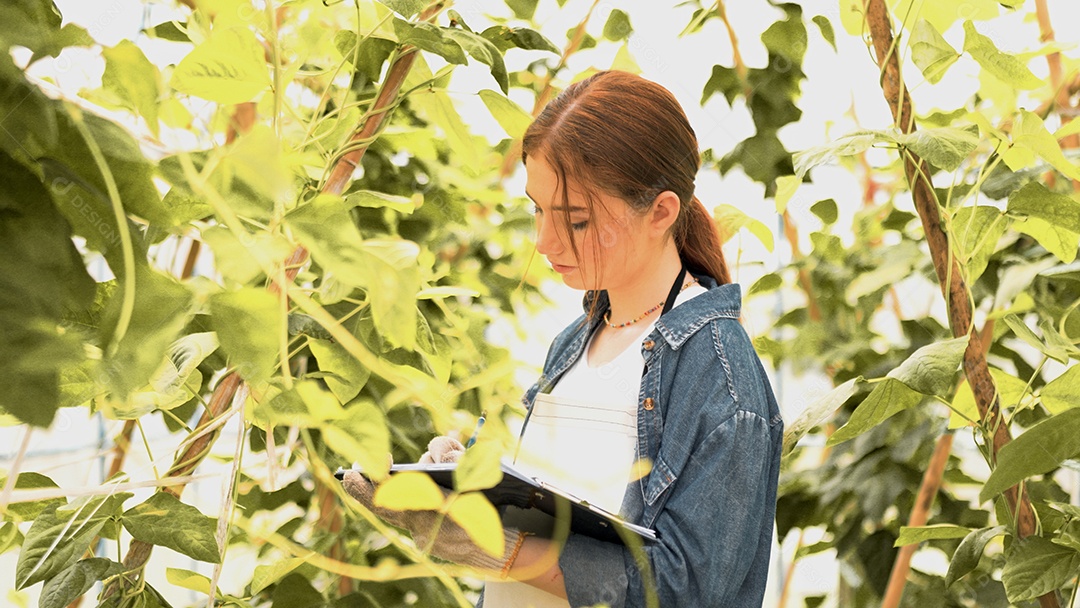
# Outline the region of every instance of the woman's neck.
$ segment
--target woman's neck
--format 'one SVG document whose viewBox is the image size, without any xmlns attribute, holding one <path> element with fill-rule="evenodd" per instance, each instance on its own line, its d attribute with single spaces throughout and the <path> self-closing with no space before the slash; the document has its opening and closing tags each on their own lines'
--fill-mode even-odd
<svg viewBox="0 0 1080 608">
<path fill-rule="evenodd" d="M 609 321 L 613 324 L 620 324 L 637 318 L 666 298 L 682 267 L 682 263 L 674 242 L 670 241 L 659 255 L 651 257 L 634 272 L 631 279 L 619 285 L 612 285 L 607 288 L 610 305 Z M 647 322 L 659 316 L 661 312 L 659 308 L 640 322 Z M 690 278 L 686 277 L 684 282 Z"/>
</svg>

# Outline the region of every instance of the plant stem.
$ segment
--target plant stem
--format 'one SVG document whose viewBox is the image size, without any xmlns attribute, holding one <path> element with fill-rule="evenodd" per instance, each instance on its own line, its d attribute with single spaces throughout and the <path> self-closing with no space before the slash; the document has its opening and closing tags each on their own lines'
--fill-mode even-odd
<svg viewBox="0 0 1080 608">
<path fill-rule="evenodd" d="M 531 115 L 536 118 L 550 100 L 554 91 L 553 80 L 556 74 L 566 66 L 569 58 L 581 48 L 586 32 L 586 27 L 599 1 L 594 0 L 585 17 L 576 26 L 555 67 L 547 72 L 544 78 L 543 85 L 536 97 Z M 505 180 L 512 172 L 521 155 L 522 141 L 515 140 L 504 158 L 499 173 L 499 181 Z"/>
<path fill-rule="evenodd" d="M 121 244 L 124 271 L 123 282 L 124 295 L 118 320 L 109 345 L 105 350 L 106 356 L 112 355 L 119 346 L 129 326 L 134 310 L 136 286 L 134 249 L 130 231 L 127 226 L 127 219 L 116 182 L 109 166 L 100 148 L 83 121 L 81 110 L 67 103 L 65 108 L 84 141 L 94 162 L 102 176 L 113 212 Z"/>
<path fill-rule="evenodd" d="M 949 304 L 948 311 L 951 330 L 955 337 L 970 336 L 964 356 L 963 369 L 974 394 L 983 427 L 991 429 L 989 447 L 991 466 L 999 450 L 1011 440 L 1008 426 L 1002 423 L 996 388 L 988 367 L 980 334 L 975 330 L 972 321 L 971 294 L 956 260 L 952 257 L 948 234 L 942 228 L 938 205 L 930 175 L 929 165 L 908 149 L 902 159 L 914 202 L 922 223 L 942 292 Z M 866 20 L 880 69 L 882 91 L 898 127 L 906 134 L 916 130 L 910 97 L 903 85 L 889 13 L 885 0 L 866 0 Z M 1028 497 L 1021 486 L 1015 486 L 1005 491 L 1006 501 L 1017 522 L 1016 533 L 1020 539 L 1036 533 L 1035 514 Z M 1059 604 L 1056 592 L 1052 592 L 1039 597 L 1042 608 L 1057 608 Z"/>
<path fill-rule="evenodd" d="M 27 425 L 24 432 L 22 442 L 11 466 L 7 473 L 7 477 L 0 498 L 0 513 L 5 513 L 10 500 L 11 494 L 14 489 L 19 472 L 27 451 L 32 433 L 33 427 Z"/>
</svg>

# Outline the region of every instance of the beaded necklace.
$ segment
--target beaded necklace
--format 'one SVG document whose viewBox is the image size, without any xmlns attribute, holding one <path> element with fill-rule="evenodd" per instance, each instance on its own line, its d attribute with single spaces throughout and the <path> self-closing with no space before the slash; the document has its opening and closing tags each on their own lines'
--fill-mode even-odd
<svg viewBox="0 0 1080 608">
<path fill-rule="evenodd" d="M 610 323 L 610 309 L 604 313 L 603 320 L 608 327 L 615 329 L 626 327 L 634 324 L 642 320 L 666 305 L 667 299 L 661 301 L 634 319 L 623 323 L 616 324 Z M 680 294 L 691 286 L 698 283 L 696 277 L 691 276 L 691 281 L 685 283 L 679 291 Z"/>
</svg>

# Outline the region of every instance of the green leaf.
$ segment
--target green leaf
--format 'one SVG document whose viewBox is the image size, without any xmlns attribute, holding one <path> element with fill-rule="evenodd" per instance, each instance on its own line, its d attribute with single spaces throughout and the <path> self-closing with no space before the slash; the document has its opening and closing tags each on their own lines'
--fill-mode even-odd
<svg viewBox="0 0 1080 608">
<path fill-rule="evenodd" d="M 1057 468 L 1064 460 L 1075 457 L 1080 451 L 1080 408 L 1071 408 L 1038 423 L 1002 447 L 998 453 L 996 465 L 979 494 L 980 503 L 992 498 L 1009 488 L 1030 477 L 1047 473 Z"/>
<path fill-rule="evenodd" d="M 482 439 L 466 450 L 454 472 L 454 488 L 461 493 L 492 488 L 501 481 L 503 475 L 500 462 L 503 450 L 500 441 Z"/>
<path fill-rule="evenodd" d="M 539 4 L 539 0 L 506 0 L 506 6 L 510 6 L 510 10 L 514 11 L 514 16 L 519 19 L 523 19 L 530 22 L 536 13 L 536 5 Z"/>
<path fill-rule="evenodd" d="M 268 565 L 256 566 L 251 581 L 251 594 L 256 595 L 266 588 L 280 580 L 307 561 L 307 557 L 298 557 L 275 561 Z"/>
<path fill-rule="evenodd" d="M 745 298 L 747 299 L 755 295 L 774 291 L 782 286 L 783 282 L 782 278 L 777 273 L 768 273 L 756 281 L 747 291 Z"/>
<path fill-rule="evenodd" d="M 201 239 L 208 245 L 214 254 L 215 269 L 220 272 L 225 279 L 239 285 L 247 285 L 264 275 L 263 267 L 274 268 L 285 260 L 293 249 L 280 235 L 265 231 L 260 231 L 253 234 L 244 232 L 239 239 L 230 229 L 223 226 L 216 225 L 203 228 L 200 233 Z"/>
<path fill-rule="evenodd" d="M 134 279 L 136 288 L 133 312 L 127 330 L 115 351 L 105 359 L 103 368 L 106 372 L 112 399 L 124 401 L 131 392 L 144 387 L 161 367 L 162 355 L 175 340 L 186 324 L 190 315 L 193 295 L 187 288 L 172 278 L 143 265 L 137 265 Z M 102 343 L 107 344 L 112 341 L 123 303 L 125 289 L 117 288 L 113 293 L 104 312 L 101 326 Z"/>
<path fill-rule="evenodd" d="M 878 268 L 860 273 L 847 285 L 844 294 L 846 301 L 853 306 L 863 297 L 894 284 L 909 276 L 917 264 L 922 262 L 921 252 L 909 242 L 903 242 L 887 255 Z"/>
<path fill-rule="evenodd" d="M 418 112 L 442 131 L 446 145 L 461 161 L 460 165 L 467 174 L 479 175 L 479 167 L 484 166 L 483 154 L 491 152 L 489 146 L 483 141 L 483 149 L 470 132 L 447 93 L 428 88 L 415 91 L 409 98 L 410 103 Z M 410 77 L 424 75 L 424 70 L 417 67 L 422 65 L 418 59 L 414 64 Z"/>
<path fill-rule="evenodd" d="M 1007 554 L 1001 577 L 1008 600 L 1017 604 L 1027 602 L 1047 593 L 1051 593 L 1060 588 L 1076 575 L 1076 571 L 1080 566 L 1080 553 L 1070 548 L 1057 545 L 1046 539 L 1038 536 L 1031 536 L 1026 538 L 1014 540 Z"/>
<path fill-rule="evenodd" d="M 428 4 L 427 0 L 379 0 L 379 2 L 406 19 L 408 19 L 420 13 Z"/>
<path fill-rule="evenodd" d="M 990 540 L 1006 532 L 1005 526 L 994 526 L 971 531 L 960 543 L 952 557 L 945 579 L 946 588 L 970 572 L 977 568 L 986 546 Z"/>
<path fill-rule="evenodd" d="M 967 279 L 969 283 L 974 283 L 983 273 L 1000 240 L 1011 222 L 1002 211 L 995 207 L 987 205 L 965 206 L 958 210 L 952 219 L 950 226 L 961 259 L 966 261 Z"/>
<path fill-rule="evenodd" d="M 46 582 L 42 589 L 38 604 L 39 608 L 64 608 L 91 589 L 96 582 L 120 574 L 124 570 L 121 564 L 105 558 L 89 558 L 78 561 Z"/>
<path fill-rule="evenodd" d="M 1030 182 L 1019 190 L 1012 193 L 1009 197 L 1007 209 L 1009 213 L 1021 216 L 1038 218 L 1058 227 L 1074 233 L 1080 233 L 1080 203 L 1069 196 L 1052 192 L 1042 185 L 1036 182 Z"/>
<path fill-rule="evenodd" d="M 741 230 L 745 228 L 761 241 L 768 251 L 772 251 L 774 247 L 774 240 L 772 231 L 763 223 L 747 215 L 736 207 L 726 204 L 722 204 L 714 207 L 714 217 L 719 227 L 722 241 L 726 242 Z"/>
<path fill-rule="evenodd" d="M 1024 219 L 1014 219 L 1011 223 L 1012 229 L 1032 237 L 1049 252 L 1064 264 L 1070 264 L 1076 259 L 1078 250 L 1080 246 L 1080 234 L 1045 220 L 1035 217 L 1029 216 Z"/>
<path fill-rule="evenodd" d="M 451 28 L 443 30 L 443 36 L 455 42 L 473 58 L 490 67 L 491 74 L 499 85 L 504 94 L 508 93 L 509 81 L 502 53 L 492 42 L 480 35 L 469 31 Z"/>
<path fill-rule="evenodd" d="M 789 15 L 788 19 L 774 22 L 761 34 L 761 40 L 769 51 L 788 60 L 797 66 L 801 66 L 808 44 L 808 36 L 804 23 L 799 15 Z"/>
<path fill-rule="evenodd" d="M 387 194 L 382 192 L 367 190 L 358 190 L 350 192 L 345 195 L 345 203 L 347 207 L 386 208 L 404 214 L 411 214 L 423 203 L 423 195 L 419 193 L 414 194 L 412 198 Z"/>
<path fill-rule="evenodd" d="M 834 412 L 858 392 L 863 378 L 859 377 L 847 381 L 815 400 L 805 408 L 795 421 L 786 425 L 783 438 L 783 454 L 788 454 L 794 449 L 798 441 L 812 429 L 819 426 L 832 416 Z"/>
<path fill-rule="evenodd" d="M 1060 172 L 1072 179 L 1080 179 L 1080 168 L 1071 161 L 1064 155 L 1056 138 L 1050 133 L 1042 119 L 1036 114 L 1020 109 L 1011 133 L 1014 147 L 1008 151 L 1014 151 L 1017 147 L 1028 150 L 1036 154 Z M 1075 221 L 1069 224 L 1071 230 L 1075 232 L 1080 231 L 1080 227 Z M 1016 170 L 1020 167 L 1013 167 L 1010 163 L 1010 168 Z M 1028 184 L 1038 185 L 1035 181 Z"/>
<path fill-rule="evenodd" d="M 1080 521 L 1073 519 L 1059 529 L 1056 536 L 1051 540 L 1056 544 L 1073 549 L 1075 551 L 1080 552 Z"/>
<path fill-rule="evenodd" d="M 1073 365 L 1064 371 L 1060 376 L 1049 382 L 1040 390 L 1039 395 L 1041 401 L 1052 414 L 1057 414 L 1074 407 L 1080 406 L 1080 366 Z"/>
<path fill-rule="evenodd" d="M 423 50 L 437 54 L 451 64 L 463 65 L 467 63 L 465 51 L 456 39 L 450 38 L 450 31 L 457 31 L 443 28 L 425 22 L 411 23 L 397 19 L 393 19 L 394 31 L 402 44 L 409 44 Z"/>
<path fill-rule="evenodd" d="M 924 129 L 896 136 L 896 141 L 936 167 L 949 171 L 955 171 L 961 164 L 979 145 L 979 130 L 976 125 L 961 128 L 952 127 Z"/>
<path fill-rule="evenodd" d="M 827 226 L 835 223 L 838 218 L 838 207 L 834 199 L 829 198 L 819 201 L 811 206 L 810 210 Z"/>
<path fill-rule="evenodd" d="M 46 55 L 56 57 L 67 46 L 90 46 L 94 40 L 81 28 L 69 23 L 61 28 L 61 14 L 52 0 L 8 0 L 0 4 L 0 41 L 5 55 L 10 45 L 25 46 L 35 52 L 32 61 Z"/>
<path fill-rule="evenodd" d="M 948 524 L 936 524 L 921 526 L 901 526 L 899 535 L 893 546 L 898 547 L 932 540 L 964 538 L 974 531 L 970 528 Z"/>
<path fill-rule="evenodd" d="M 824 232 L 810 232 L 810 244 L 813 246 L 814 254 L 822 259 L 835 264 L 843 264 L 845 255 L 844 250 L 844 244 L 837 235 Z"/>
<path fill-rule="evenodd" d="M 188 43 L 193 41 L 186 32 L 187 23 L 178 23 L 177 21 L 169 20 L 143 30 L 152 37 L 175 42 Z"/>
<path fill-rule="evenodd" d="M 124 512 L 122 522 L 125 529 L 137 540 L 166 547 L 199 561 L 214 563 L 220 563 L 220 551 L 216 538 L 217 519 L 203 515 L 196 507 L 184 503 L 170 494 L 158 491 L 146 501 Z"/>
<path fill-rule="evenodd" d="M 457 497 L 451 505 L 448 514 L 451 519 L 464 529 L 475 544 L 490 555 L 501 558 L 505 551 L 505 539 L 503 525 L 497 510 L 481 492 L 470 492 Z"/>
<path fill-rule="evenodd" d="M 743 91 L 743 84 L 735 70 L 722 65 L 714 65 L 709 79 L 705 84 L 700 102 L 702 106 L 717 92 L 722 93 L 730 106 L 734 101 Z"/>
<path fill-rule="evenodd" d="M 776 185 L 775 201 L 777 213 L 783 215 L 789 202 L 798 189 L 802 182 L 801 178 L 794 176 L 788 175 L 777 178 Z"/>
<path fill-rule="evenodd" d="M 174 568 L 166 568 L 166 580 L 170 583 L 178 587 L 196 592 L 207 596 L 216 595 L 211 593 L 211 582 L 209 578 L 204 575 L 186 569 Z"/>
<path fill-rule="evenodd" d="M 1026 407 L 1032 399 L 1026 382 L 999 369 L 990 366 L 989 370 L 994 382 L 1002 407 Z M 970 386 L 965 379 L 960 385 L 953 399 L 949 427 L 951 429 L 961 428 L 971 424 L 969 420 L 977 422 L 980 418 L 978 408 Z"/>
<path fill-rule="evenodd" d="M 316 262 L 335 276 L 337 280 L 366 290 L 377 329 L 393 343 L 412 350 L 416 343 L 416 295 L 420 287 L 420 277 L 417 262 L 419 247 L 411 241 L 399 240 L 363 240 L 341 198 L 324 195 L 290 213 L 286 219 L 296 237 L 311 253 Z"/>
<path fill-rule="evenodd" d="M 332 341 L 312 339 L 308 341 L 308 345 L 318 363 L 322 379 L 340 402 L 346 403 L 356 397 L 371 375 L 371 371 L 363 365 L 340 345 Z"/>
<path fill-rule="evenodd" d="M 873 390 L 856 409 L 846 423 L 829 438 L 827 445 L 835 445 L 858 436 L 899 412 L 917 405 L 923 400 L 923 395 L 895 378 L 886 378 L 877 384 Z"/>
<path fill-rule="evenodd" d="M 609 40 L 616 41 L 627 40 L 633 31 L 629 16 L 625 11 L 616 8 L 611 10 L 603 29 L 603 37 Z"/>
<path fill-rule="evenodd" d="M 114 94 L 124 106 L 130 108 L 145 119 L 148 127 L 155 136 L 159 136 L 158 111 L 161 88 L 160 74 L 156 66 L 149 61 L 138 46 L 125 39 L 114 47 L 104 49 L 102 53 L 106 63 L 105 71 L 102 77 L 102 85 L 104 89 Z"/>
<path fill-rule="evenodd" d="M 210 297 L 211 325 L 218 335 L 222 348 L 229 357 L 229 364 L 237 369 L 242 377 L 249 382 L 260 383 L 269 380 L 279 359 L 279 332 L 284 329 L 285 319 L 278 298 L 264 289 L 252 287 L 245 287 L 238 290 L 218 293 Z"/>
<path fill-rule="evenodd" d="M 226 105 L 233 105 L 253 100 L 270 86 L 269 74 L 265 59 L 265 52 L 252 31 L 244 27 L 234 27 L 222 30 L 216 28 L 209 38 L 199 45 L 176 66 L 171 79 L 171 86 L 179 92 Z"/>
<path fill-rule="evenodd" d="M 883 142 L 894 143 L 896 139 L 881 132 L 873 131 L 857 131 L 841 137 L 825 145 L 813 147 L 801 152 L 795 153 L 792 158 L 796 174 L 800 179 L 812 168 L 831 161 L 838 157 L 856 155 L 860 154 L 868 149 L 874 144 Z"/>
<path fill-rule="evenodd" d="M 85 356 L 83 347 L 75 337 L 64 332 L 59 325 L 67 309 L 87 309 L 94 301 L 95 287 L 72 240 L 72 231 L 52 202 L 45 187 L 37 177 L 5 153 L 0 154 L 0 230 L 3 253 L 0 257 L 0 315 L 4 320 L 0 325 L 0 366 L 4 371 L 0 386 L 0 407 L 25 423 L 46 427 L 52 422 L 61 397 L 59 385 L 62 371 L 78 366 Z"/>
<path fill-rule="evenodd" d="M 812 18 L 812 20 L 818 27 L 822 36 L 831 47 L 836 51 L 837 49 L 835 38 L 834 28 L 828 18 L 823 15 L 817 15 Z"/>
<path fill-rule="evenodd" d="M 939 82 L 949 67 L 961 56 L 926 19 L 919 19 L 912 29 L 910 43 L 912 60 L 919 68 L 926 79 L 934 85 Z"/>
<path fill-rule="evenodd" d="M 66 23 L 59 31 L 53 32 L 42 41 L 44 43 L 37 45 L 30 64 L 45 56 L 58 57 L 65 48 L 72 47 L 87 47 L 95 45 L 95 41 L 85 29 L 72 23 Z"/>
<path fill-rule="evenodd" d="M 964 44 L 964 51 L 971 55 L 985 70 L 1007 84 L 1019 89 L 1025 90 L 1036 89 L 1043 85 L 1043 81 L 1035 76 L 1019 58 L 1000 51 L 989 38 L 977 32 L 971 20 L 964 22 L 965 39 Z"/>
<path fill-rule="evenodd" d="M 273 395 L 257 404 L 253 413 L 256 423 L 263 425 L 267 423 L 285 426 L 296 426 L 306 428 L 316 428 L 331 420 L 340 420 L 346 417 L 345 411 L 338 400 L 329 392 L 323 389 L 315 380 L 305 379 L 294 383 L 292 388 Z"/>
<path fill-rule="evenodd" d="M 221 159 L 221 168 L 225 167 L 235 173 L 253 193 L 265 201 L 264 205 L 268 209 L 274 209 L 275 202 L 290 203 L 295 199 L 292 170 L 283 151 L 285 145 L 269 125 L 261 124 L 255 126 L 247 133 L 241 136 L 227 149 L 227 153 Z M 243 213 L 243 208 L 238 208 L 238 212 Z"/>
<path fill-rule="evenodd" d="M 29 162 L 31 158 L 36 157 L 55 147 L 58 134 L 55 108 L 57 104 L 46 96 L 39 88 L 28 82 L 22 70 L 15 65 L 10 54 L 0 52 L 0 116 L 4 116 L 2 123 L 4 128 L 0 132 L 0 149 L 11 155 Z"/>
<path fill-rule="evenodd" d="M 24 540 L 23 536 L 19 529 L 18 525 L 11 520 L 0 525 L 0 556 L 14 548 L 22 545 Z"/>
<path fill-rule="evenodd" d="M 24 503 L 14 503 L 7 506 L 7 511 L 22 521 L 31 521 L 37 518 L 40 513 L 51 506 L 63 506 L 67 502 L 62 498 L 55 498 L 46 500 Z M 34 472 L 27 471 L 19 474 L 15 482 L 14 489 L 21 490 L 53 488 L 58 488 L 57 484 L 47 476 Z M 0 487 L 5 487 L 7 480 L 7 475 L 0 475 Z"/>
<path fill-rule="evenodd" d="M 80 131 L 66 112 L 57 112 L 56 119 L 58 130 L 58 144 L 40 160 L 54 200 L 77 234 L 86 238 L 89 248 L 104 253 L 115 274 L 120 275 L 123 267 L 118 258 L 121 246 L 120 235 L 108 197 L 106 183 Z M 155 168 L 143 153 L 135 139 L 123 128 L 110 121 L 92 114 L 83 114 L 82 120 L 87 130 L 100 149 L 115 181 L 125 212 L 143 218 L 157 227 L 167 228 L 176 224 L 168 209 L 162 204 L 162 198 L 154 182 Z M 132 233 L 138 249 L 142 230 L 130 225 L 123 227 Z"/>
<path fill-rule="evenodd" d="M 955 384 L 954 380 L 963 358 L 968 342 L 968 336 L 937 342 L 918 349 L 898 367 L 889 372 L 887 377 L 899 380 L 913 390 L 928 395 L 947 395 Z"/>
<path fill-rule="evenodd" d="M 502 52 L 512 48 L 519 48 L 525 50 L 543 50 L 556 54 L 560 53 L 559 49 L 549 40 L 534 30 L 527 28 L 512 28 L 501 25 L 495 25 L 484 30 L 480 35 L 489 40 Z"/>
<path fill-rule="evenodd" d="M 22 589 L 41 581 L 51 579 L 77 561 L 86 551 L 95 537 L 108 520 L 118 514 L 122 504 L 132 494 L 122 493 L 105 496 L 101 496 L 75 502 L 67 506 L 50 506 L 43 510 L 35 520 L 26 534 L 16 567 L 15 577 L 16 589 Z"/>
<path fill-rule="evenodd" d="M 1064 364 L 1068 363 L 1070 355 L 1070 350 L 1062 348 L 1048 340 L 1045 342 L 1041 339 L 1015 314 L 1010 314 L 1003 317 L 1006 324 L 1012 329 L 1016 336 L 1049 357 Z"/>
<path fill-rule="evenodd" d="M 479 96 L 491 114 L 508 135 L 515 140 L 520 140 L 532 121 L 532 116 L 509 98 L 494 91 L 484 89 L 479 92 Z"/>
<path fill-rule="evenodd" d="M 921 0 L 890 0 L 889 4 L 893 6 L 893 14 L 899 16 L 919 16 L 926 19 L 935 29 L 942 32 L 947 31 L 958 19 L 986 20 L 994 18 L 999 14 L 997 0 L 966 0 L 962 3 L 953 1 L 928 3 Z"/>
<path fill-rule="evenodd" d="M 320 427 L 323 439 L 329 447 L 350 462 L 356 462 L 372 479 L 381 479 L 389 469 L 387 455 L 390 451 L 390 436 L 385 417 L 381 409 L 368 399 L 357 399 L 346 406 L 344 418 L 328 421 Z"/>
<path fill-rule="evenodd" d="M 374 494 L 373 501 L 376 506 L 394 510 L 436 510 L 442 507 L 445 497 L 444 493 L 427 474 L 416 471 L 403 471 L 395 474 L 378 486 Z"/>
</svg>

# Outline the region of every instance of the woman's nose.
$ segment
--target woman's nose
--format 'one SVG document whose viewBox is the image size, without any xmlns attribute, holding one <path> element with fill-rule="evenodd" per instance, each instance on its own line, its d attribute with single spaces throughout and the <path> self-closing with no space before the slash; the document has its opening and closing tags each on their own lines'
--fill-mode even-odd
<svg viewBox="0 0 1080 608">
<path fill-rule="evenodd" d="M 561 253 L 564 249 L 560 231 L 555 224 L 554 219 L 542 214 L 537 214 L 537 251 L 542 255 L 549 256 Z"/>
</svg>

